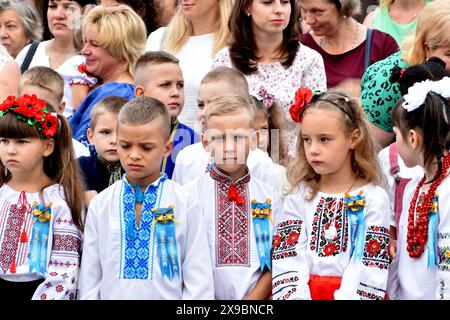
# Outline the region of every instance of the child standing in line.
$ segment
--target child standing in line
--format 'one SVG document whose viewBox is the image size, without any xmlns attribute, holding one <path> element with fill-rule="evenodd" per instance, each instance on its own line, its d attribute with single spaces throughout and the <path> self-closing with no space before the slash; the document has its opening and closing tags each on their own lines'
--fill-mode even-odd
<svg viewBox="0 0 450 320">
<path fill-rule="evenodd" d="M 212 299 L 214 294 L 212 272 L 206 230 L 198 204 L 176 183 L 168 179 L 166 174 L 161 174 L 160 167 L 162 159 L 170 154 L 172 146 L 170 138 L 170 116 L 165 105 L 155 99 L 147 97 L 137 97 L 129 102 L 121 109 L 118 119 L 118 151 L 121 163 L 126 173 L 122 179 L 100 193 L 92 200 L 88 211 L 84 239 L 83 254 L 80 275 L 80 299 L 153 299 L 158 300 L 175 299 Z"/>
<path fill-rule="evenodd" d="M 70 130 L 64 116 L 48 112 L 51 106 L 33 96 L 25 95 L 18 98 L 10 96 L 0 106 L 0 269 L 0 297 L 20 300 L 33 299 L 74 299 L 76 294 L 81 241 L 83 199 L 81 187 L 82 183 L 73 154 Z"/>
<path fill-rule="evenodd" d="M 272 220 L 281 211 L 281 202 L 277 191 L 251 174 L 246 164 L 253 133 L 253 107 L 249 101 L 237 95 L 224 95 L 212 99 L 205 109 L 205 131 L 202 141 L 206 149 L 211 152 L 214 162 L 209 174 L 204 175 L 185 187 L 199 200 L 206 225 L 214 275 L 215 298 L 220 300 L 253 299 L 268 299 L 271 294 L 271 264 L 270 257 L 272 238 Z"/>
<path fill-rule="evenodd" d="M 296 93 L 296 102 L 289 111 L 294 121 L 302 123 L 299 138 L 297 160 L 289 168 L 288 177 L 293 187 L 293 193 L 285 197 L 282 217 L 277 220 L 277 231 L 274 237 L 272 261 L 273 265 L 273 299 L 311 299 L 315 300 L 364 299 L 384 299 L 388 277 L 389 215 L 389 199 L 385 190 L 380 187 L 381 173 L 378 166 L 374 144 L 368 129 L 368 125 L 356 101 L 343 94 L 336 92 L 321 93 L 314 95 L 308 88 L 300 88 Z"/>
<path fill-rule="evenodd" d="M 407 185 L 404 192 L 403 207 L 399 223 L 397 246 L 397 252 L 392 264 L 392 272 L 390 276 L 389 295 L 394 299 L 413 299 L 417 300 L 444 299 L 450 299 L 450 294 L 449 290 L 450 280 L 449 272 L 450 268 L 450 213 L 449 209 L 450 183 L 449 175 L 450 159 L 450 107 L 448 99 L 450 95 L 450 77 L 445 77 L 437 82 L 428 80 L 414 84 L 403 98 L 398 101 L 393 110 L 392 119 L 399 154 L 407 167 L 421 166 L 424 172 L 424 176 L 413 178 Z"/>
<path fill-rule="evenodd" d="M 135 78 L 135 96 L 147 96 L 158 100 L 165 104 L 171 117 L 171 131 L 170 136 L 173 143 L 173 148 L 171 154 L 167 157 L 163 159 L 161 166 L 161 173 L 166 173 L 171 180 L 177 155 L 182 149 L 199 141 L 198 135 L 189 127 L 178 121 L 178 117 L 183 110 L 184 102 L 184 82 L 182 72 L 177 58 L 169 53 L 161 51 L 148 52 L 139 57 L 136 65 Z"/>
<path fill-rule="evenodd" d="M 117 150 L 117 120 L 119 112 L 127 100 L 118 96 L 110 96 L 100 101 L 92 108 L 90 118 L 90 128 L 87 129 L 87 136 L 89 143 L 96 149 L 90 156 L 79 158 L 79 163 L 83 176 L 86 188 L 85 197 L 85 202 L 88 206 L 93 197 L 111 185 L 120 180 L 124 172 L 119 160 L 119 156 Z"/>
<path fill-rule="evenodd" d="M 25 71 L 20 78 L 19 91 L 19 95 L 27 94 L 31 95 L 35 94 L 40 99 L 42 99 L 51 104 L 57 113 L 64 115 L 64 112 L 66 104 L 63 100 L 64 92 L 64 80 L 60 74 L 51 68 L 42 66 L 36 66 Z M 77 140 L 72 139 L 72 143 L 74 148 L 74 153 L 76 159 L 82 156 L 89 156 L 90 154 L 89 149 Z"/>
</svg>

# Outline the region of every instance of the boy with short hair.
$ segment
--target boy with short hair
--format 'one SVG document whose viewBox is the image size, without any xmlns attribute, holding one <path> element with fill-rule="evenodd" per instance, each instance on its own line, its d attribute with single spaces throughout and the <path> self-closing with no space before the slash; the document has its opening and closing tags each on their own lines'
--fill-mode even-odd
<svg viewBox="0 0 450 320">
<path fill-rule="evenodd" d="M 198 119 L 204 132 L 204 114 L 205 106 L 214 98 L 226 94 L 235 94 L 242 97 L 250 102 L 249 90 L 247 82 L 243 74 L 235 69 L 224 67 L 219 67 L 206 74 L 201 83 L 198 96 Z M 181 150 L 178 155 L 172 179 L 178 183 L 184 185 L 200 177 L 212 167 L 212 158 L 209 151 L 205 150 L 202 143 L 196 143 Z M 276 177 L 273 168 L 273 163 L 271 159 L 267 154 L 260 150 L 252 147 L 249 156 L 248 166 L 253 175 L 270 184 L 276 182 Z"/>
<path fill-rule="evenodd" d="M 157 100 L 146 97 L 137 97 L 126 104 L 119 113 L 118 124 L 118 149 L 120 160 L 126 173 L 123 178 L 96 196 L 90 204 L 84 234 L 83 258 L 81 262 L 79 298 L 84 299 L 152 299 L 156 300 L 177 299 L 212 299 L 214 294 L 211 262 L 205 226 L 197 203 L 185 192 L 181 186 L 168 179 L 166 174 L 160 174 L 161 159 L 171 153 L 172 143 L 170 139 L 170 116 L 165 106 Z"/>
<path fill-rule="evenodd" d="M 178 117 L 183 110 L 184 102 L 184 82 L 182 72 L 177 58 L 169 53 L 162 51 L 154 51 L 143 54 L 137 61 L 135 71 L 135 96 L 147 96 L 158 100 L 165 104 L 171 117 L 171 139 L 174 145 L 172 152 L 169 156 L 164 158 L 161 167 L 161 172 L 167 174 L 171 180 L 176 158 L 179 152 L 184 148 L 199 141 L 198 135 L 189 127 L 179 122 Z"/>
<path fill-rule="evenodd" d="M 65 109 L 65 102 L 63 101 L 64 93 L 64 80 L 60 74 L 51 68 L 42 66 L 37 66 L 29 69 L 22 74 L 19 85 L 19 96 L 26 94 L 35 95 L 40 99 L 47 101 L 55 110 L 58 114 L 63 114 Z M 82 156 L 90 156 L 89 149 L 75 139 L 72 140 L 75 156 L 76 159 Z"/>
<path fill-rule="evenodd" d="M 209 172 L 185 187 L 195 196 L 201 197 L 201 209 L 207 226 L 214 276 L 215 298 L 220 300 L 251 299 L 268 299 L 271 294 L 271 249 L 273 228 L 272 219 L 278 215 L 281 209 L 281 201 L 277 191 L 251 174 L 246 164 L 253 132 L 253 109 L 251 104 L 245 99 L 236 95 L 223 95 L 211 100 L 205 110 L 205 132 L 202 138 L 202 143 L 211 154 L 215 162 Z"/>
<path fill-rule="evenodd" d="M 80 157 L 79 162 L 83 175 L 86 187 L 85 198 L 86 205 L 88 205 L 93 197 L 121 178 L 124 171 L 121 166 L 117 150 L 117 120 L 120 109 L 124 106 L 127 100 L 118 96 L 112 96 L 104 99 L 95 104 L 91 111 L 90 120 L 90 128 L 87 129 L 87 136 L 89 143 L 96 149 L 89 157 Z"/>
</svg>

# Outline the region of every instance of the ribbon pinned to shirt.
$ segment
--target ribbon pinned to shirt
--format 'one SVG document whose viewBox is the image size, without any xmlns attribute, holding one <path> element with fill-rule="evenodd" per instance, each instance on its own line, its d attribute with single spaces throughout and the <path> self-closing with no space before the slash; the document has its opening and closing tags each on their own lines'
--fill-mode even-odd
<svg viewBox="0 0 450 320">
<path fill-rule="evenodd" d="M 366 204 L 365 195 L 364 197 L 362 189 L 359 194 L 353 197 L 346 193 L 345 198 L 346 207 L 350 222 L 351 246 L 350 256 L 353 257 L 353 253 L 355 253 L 354 257 L 358 259 L 362 259 L 364 248 L 365 223 L 364 220 L 364 208 Z"/>
<path fill-rule="evenodd" d="M 251 203 L 251 208 L 253 216 L 253 220 L 256 243 L 260 264 L 260 270 L 263 271 L 266 267 L 271 271 L 271 255 L 270 224 L 272 224 L 271 212 L 272 212 L 271 204 L 271 200 L 267 199 L 264 203 L 260 203 L 253 199 Z"/>
<path fill-rule="evenodd" d="M 171 281 L 176 275 L 180 276 L 179 272 L 178 255 L 175 227 L 174 210 L 174 206 L 171 205 L 167 208 L 153 208 L 154 218 L 153 224 L 157 238 L 159 264 L 161 269 L 162 277 L 167 276 Z"/>
<path fill-rule="evenodd" d="M 430 269 L 439 264 L 438 263 L 436 251 L 437 245 L 437 235 L 438 213 L 438 192 L 436 192 L 432 202 L 429 218 L 428 235 L 429 243 L 427 244 L 428 248 L 428 269 Z"/>
<path fill-rule="evenodd" d="M 47 261 L 47 254 L 49 230 L 51 217 L 51 209 L 52 203 L 49 203 L 45 208 L 43 203 L 33 202 L 32 207 L 33 218 L 32 237 L 30 251 L 30 260 L 29 273 L 33 272 L 35 270 L 38 276 L 45 276 Z"/>
</svg>

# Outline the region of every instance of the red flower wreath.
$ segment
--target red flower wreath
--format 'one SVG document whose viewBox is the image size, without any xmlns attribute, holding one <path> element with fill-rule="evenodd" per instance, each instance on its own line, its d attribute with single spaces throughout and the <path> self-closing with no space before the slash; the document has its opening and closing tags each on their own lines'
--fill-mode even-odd
<svg viewBox="0 0 450 320">
<path fill-rule="evenodd" d="M 309 88 L 301 87 L 296 91 L 295 96 L 295 100 L 294 104 L 290 106 L 289 112 L 291 116 L 292 119 L 296 122 L 300 123 L 302 114 L 305 107 L 308 104 L 312 101 L 313 93 Z"/>
<path fill-rule="evenodd" d="M 58 126 L 58 120 L 56 114 L 51 113 L 47 110 L 45 101 L 37 98 L 36 95 L 30 95 L 26 94 L 17 98 L 13 96 L 10 96 L 3 101 L 0 105 L 0 118 L 2 118 L 6 113 L 11 112 L 15 114 L 19 120 L 26 122 L 31 126 L 35 126 L 42 138 L 47 139 L 52 137 L 57 132 Z"/>
</svg>

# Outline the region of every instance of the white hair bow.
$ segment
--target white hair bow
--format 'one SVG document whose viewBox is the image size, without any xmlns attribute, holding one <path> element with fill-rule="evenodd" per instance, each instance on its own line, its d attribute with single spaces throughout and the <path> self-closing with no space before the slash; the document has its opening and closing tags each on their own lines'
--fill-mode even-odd
<svg viewBox="0 0 450 320">
<path fill-rule="evenodd" d="M 404 97 L 404 101 L 402 105 L 409 113 L 424 104 L 427 94 L 432 91 L 447 99 L 450 97 L 450 77 L 445 77 L 438 81 L 427 80 L 420 82 L 416 83 L 408 89 L 408 93 Z"/>
</svg>

